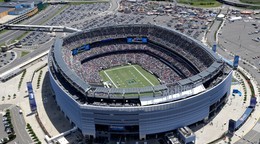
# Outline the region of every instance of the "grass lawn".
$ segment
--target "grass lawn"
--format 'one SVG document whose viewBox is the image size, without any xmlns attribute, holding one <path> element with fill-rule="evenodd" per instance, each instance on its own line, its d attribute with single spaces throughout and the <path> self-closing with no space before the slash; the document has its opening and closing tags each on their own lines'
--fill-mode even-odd
<svg viewBox="0 0 260 144">
<path fill-rule="evenodd" d="M 111 68 L 106 70 L 100 71 L 100 75 L 104 82 L 108 82 L 113 86 L 111 87 L 120 88 L 130 88 L 143 87 L 150 86 L 159 85 L 160 83 L 156 77 L 142 68 L 141 66 L 137 65 L 125 65 L 127 66 L 122 66 Z"/>
<path fill-rule="evenodd" d="M 191 6 L 202 7 L 206 8 L 213 7 L 218 7 L 222 5 L 222 4 L 215 0 L 177 0 L 179 3 L 191 5 Z"/>
<path fill-rule="evenodd" d="M 28 54 L 29 53 L 31 52 L 26 51 L 22 51 L 21 53 L 21 57 L 22 57 Z"/>
<path fill-rule="evenodd" d="M 6 29 L 2 30 L 1 29 L 0 34 L 2 34 L 8 31 L 9 30 L 4 30 Z M 1 2 L 3 1 L 0 0 L 0 1 Z"/>
<path fill-rule="evenodd" d="M 260 4 L 260 0 L 239 0 L 244 3 L 255 4 Z"/>
</svg>

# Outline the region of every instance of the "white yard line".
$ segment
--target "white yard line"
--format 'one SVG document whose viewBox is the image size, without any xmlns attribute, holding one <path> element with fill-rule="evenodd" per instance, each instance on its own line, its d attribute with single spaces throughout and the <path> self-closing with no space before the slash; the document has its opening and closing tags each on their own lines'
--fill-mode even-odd
<svg viewBox="0 0 260 144">
<path fill-rule="evenodd" d="M 113 84 L 117 89 L 118 87 L 117 86 L 110 77 L 106 72 L 105 70 L 104 72 L 105 74 Z"/>
<path fill-rule="evenodd" d="M 132 66 L 139 74 L 143 76 L 143 78 L 144 78 L 153 86 L 155 85 L 141 73 L 135 66 Z"/>
<path fill-rule="evenodd" d="M 129 67 L 132 67 L 132 65 L 128 65 L 128 66 L 119 67 L 106 70 L 104 71 L 111 71 L 115 70 L 122 69 Z"/>
</svg>

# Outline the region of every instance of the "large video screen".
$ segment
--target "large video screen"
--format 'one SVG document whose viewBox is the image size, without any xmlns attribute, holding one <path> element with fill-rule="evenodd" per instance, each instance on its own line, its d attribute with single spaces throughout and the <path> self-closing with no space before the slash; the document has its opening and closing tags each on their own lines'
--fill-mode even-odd
<svg viewBox="0 0 260 144">
<path fill-rule="evenodd" d="M 76 48 L 72 50 L 71 51 L 73 56 L 79 54 L 77 53 L 81 53 L 81 52 L 90 50 L 90 46 L 91 45 L 88 44 L 84 45 L 78 48 Z"/>
<path fill-rule="evenodd" d="M 233 67 L 237 68 L 239 63 L 239 56 L 237 54 L 234 58 Z"/>
<path fill-rule="evenodd" d="M 127 39 L 127 43 L 147 43 L 147 41 L 148 41 L 146 37 L 133 37 L 135 38 L 131 37 L 128 37 Z"/>
</svg>

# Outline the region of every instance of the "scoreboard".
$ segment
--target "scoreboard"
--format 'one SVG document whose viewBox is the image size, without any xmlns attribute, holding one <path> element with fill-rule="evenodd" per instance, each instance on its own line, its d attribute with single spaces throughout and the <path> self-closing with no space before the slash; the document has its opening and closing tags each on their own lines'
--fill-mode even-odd
<svg viewBox="0 0 260 144">
<path fill-rule="evenodd" d="M 126 39 L 128 44 L 129 43 L 146 43 L 148 42 L 148 38 L 146 37 L 128 37 Z M 71 54 L 74 56 L 82 52 L 87 51 L 91 49 L 90 44 L 86 44 L 84 45 L 83 45 L 79 47 L 72 50 L 71 49 Z M 106 42 L 114 40 L 112 39 L 107 39 L 105 40 L 100 41 L 102 42 Z"/>
<path fill-rule="evenodd" d="M 76 48 L 70 51 L 72 51 L 72 54 L 73 56 L 79 54 L 77 53 L 81 53 L 81 52 L 90 50 L 90 48 L 89 44 L 85 44 L 87 45 L 84 45 L 78 48 Z"/>
<path fill-rule="evenodd" d="M 239 56 L 237 54 L 234 58 L 233 65 L 234 68 L 237 68 L 239 63 Z"/>
<path fill-rule="evenodd" d="M 127 43 L 147 43 L 148 39 L 145 37 L 128 37 L 127 39 Z"/>
</svg>

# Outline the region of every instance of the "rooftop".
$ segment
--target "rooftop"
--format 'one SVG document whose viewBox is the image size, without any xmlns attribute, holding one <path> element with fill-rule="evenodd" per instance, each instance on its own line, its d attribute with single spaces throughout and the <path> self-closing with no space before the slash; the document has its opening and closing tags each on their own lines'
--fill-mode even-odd
<svg viewBox="0 0 260 144">
<path fill-rule="evenodd" d="M 40 4 L 38 3 L 42 2 L 42 0 L 12 0 L 10 1 L 14 2 L 18 3 L 16 2 L 25 3 L 30 3 L 34 2 L 34 4 Z"/>
<path fill-rule="evenodd" d="M 0 2 L 0 7 L 3 8 L 4 7 L 9 8 L 13 8 L 18 4 L 20 3 L 17 2 Z"/>
<path fill-rule="evenodd" d="M 1 18 L 0 19 L 0 24 L 3 24 L 19 16 L 20 15 L 7 15 Z"/>
<path fill-rule="evenodd" d="M 0 13 L 4 12 L 11 9 L 12 8 L 0 7 Z"/>
</svg>

